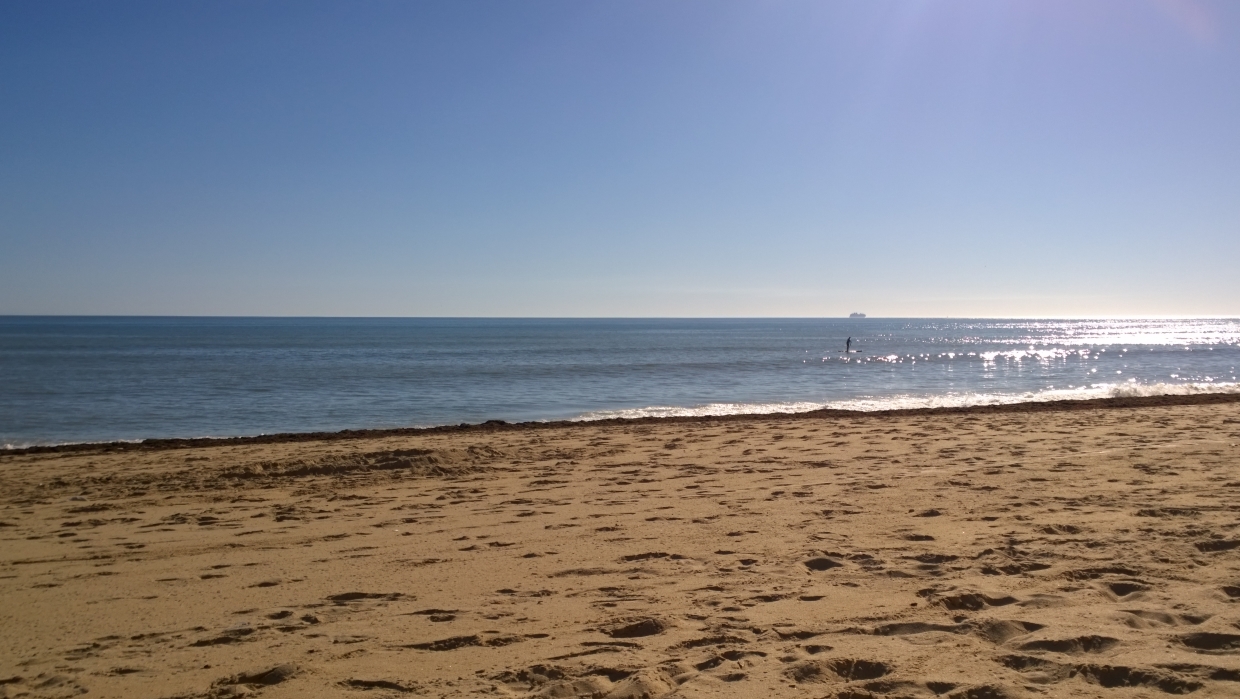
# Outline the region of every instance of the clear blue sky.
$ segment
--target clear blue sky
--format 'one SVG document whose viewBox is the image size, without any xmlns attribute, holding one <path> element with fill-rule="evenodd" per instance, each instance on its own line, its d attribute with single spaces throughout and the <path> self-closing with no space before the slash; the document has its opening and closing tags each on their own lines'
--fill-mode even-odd
<svg viewBox="0 0 1240 699">
<path fill-rule="evenodd" d="M 855 310 L 886 316 L 1240 315 L 1240 2 L 1197 0 L 915 0 L 506 2 L 74 2 L 9 0 L 0 4 L 0 313 L 306 315 L 659 316 L 832 316 Z"/>
</svg>

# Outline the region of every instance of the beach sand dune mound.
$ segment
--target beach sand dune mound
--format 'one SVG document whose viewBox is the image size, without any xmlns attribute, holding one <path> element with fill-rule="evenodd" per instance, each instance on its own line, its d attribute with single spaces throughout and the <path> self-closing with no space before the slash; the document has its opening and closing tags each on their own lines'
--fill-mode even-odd
<svg viewBox="0 0 1240 699">
<path fill-rule="evenodd" d="M 160 452 L 122 453 L 107 456 L 89 455 L 81 457 L 90 464 L 89 468 L 50 472 L 40 467 L 22 468 L 35 457 L 24 455 L 9 459 L 18 466 L 0 474 L 0 484 L 11 503 L 29 503 L 54 498 L 73 498 L 78 501 L 73 513 L 96 513 L 116 508 L 115 504 L 98 500 L 143 495 L 153 491 L 208 491 L 224 489 L 265 488 L 322 480 L 347 481 L 354 488 L 374 479 L 389 480 L 462 477 L 500 467 L 511 455 L 488 445 L 455 445 L 445 448 L 349 449 L 325 450 L 298 443 L 261 449 L 255 447 L 212 450 L 212 456 Z M 68 454 L 43 458 L 71 458 Z"/>
<path fill-rule="evenodd" d="M 401 476 L 416 477 L 455 476 L 484 471 L 491 464 L 504 456 L 498 450 L 475 446 L 464 449 L 402 449 L 356 453 L 310 459 L 300 459 L 284 461 L 269 461 L 221 469 L 211 474 L 217 478 L 242 480 L 253 479 L 277 480 L 322 476 L 338 476 L 379 472 L 399 472 Z"/>
<path fill-rule="evenodd" d="M 1165 666 L 1139 667 L 1093 663 L 1063 663 L 1040 657 L 1009 655 L 999 659 L 1002 664 L 1022 674 L 1027 681 L 1040 686 L 1082 683 L 1109 689 L 1122 688 L 1140 688 L 1173 695 L 1193 694 L 1205 686 L 1199 676 L 1211 676 L 1211 671 L 1227 673 L 1218 668 L 1204 670 L 1190 666 Z M 1190 672 L 1176 671 L 1189 668 Z"/>
</svg>

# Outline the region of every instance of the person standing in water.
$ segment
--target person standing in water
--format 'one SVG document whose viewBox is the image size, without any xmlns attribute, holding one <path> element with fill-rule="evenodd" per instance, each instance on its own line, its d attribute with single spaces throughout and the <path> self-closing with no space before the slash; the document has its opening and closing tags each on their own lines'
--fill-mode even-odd
<svg viewBox="0 0 1240 699">
<path fill-rule="evenodd" d="M 851 344 L 851 337 L 849 337 L 846 342 L 846 353 L 852 351 L 850 350 Z"/>
</svg>

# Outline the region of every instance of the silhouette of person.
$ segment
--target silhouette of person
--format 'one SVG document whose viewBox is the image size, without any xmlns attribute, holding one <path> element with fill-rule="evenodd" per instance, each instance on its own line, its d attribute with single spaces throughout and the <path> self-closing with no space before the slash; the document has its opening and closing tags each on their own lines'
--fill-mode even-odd
<svg viewBox="0 0 1240 699">
<path fill-rule="evenodd" d="M 851 337 L 849 337 L 846 342 L 846 352 L 850 352 L 851 342 Z"/>
</svg>

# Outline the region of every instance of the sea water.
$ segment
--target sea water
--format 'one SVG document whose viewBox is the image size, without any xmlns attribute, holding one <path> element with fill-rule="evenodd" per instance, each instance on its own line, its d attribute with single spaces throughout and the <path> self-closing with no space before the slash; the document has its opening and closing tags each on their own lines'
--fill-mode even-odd
<svg viewBox="0 0 1240 699">
<path fill-rule="evenodd" d="M 1203 392 L 1239 392 L 1240 319 L 1106 320 L 876 319 L 357 319 L 93 317 L 0 317 L 0 444 L 10 448 L 36 444 L 419 426 L 480 422 L 790 412 L 828 407 L 869 410 Z"/>
</svg>

